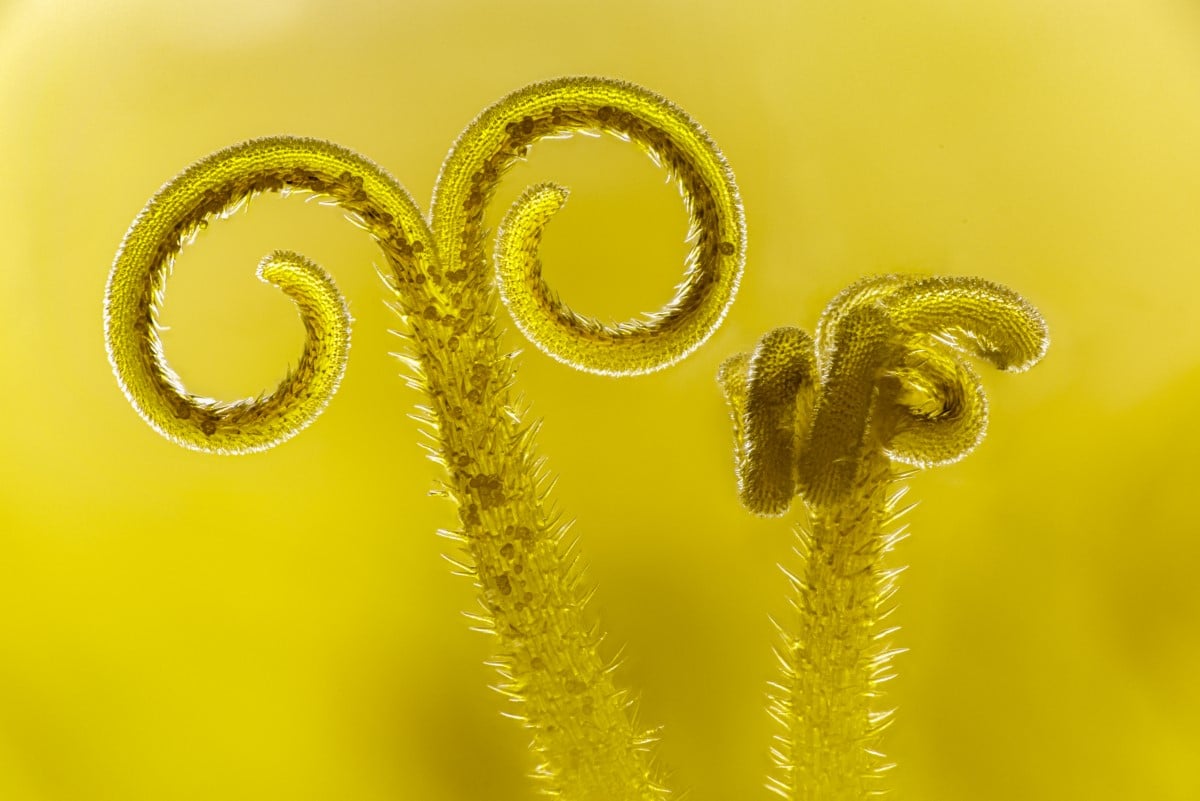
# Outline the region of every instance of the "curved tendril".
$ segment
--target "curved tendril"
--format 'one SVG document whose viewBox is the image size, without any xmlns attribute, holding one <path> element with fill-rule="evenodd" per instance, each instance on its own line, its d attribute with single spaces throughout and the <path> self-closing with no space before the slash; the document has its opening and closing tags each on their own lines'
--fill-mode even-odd
<svg viewBox="0 0 1200 801">
<path fill-rule="evenodd" d="M 818 319 L 814 337 L 817 358 L 824 374 L 828 373 L 831 360 L 836 347 L 835 338 L 843 318 L 856 308 L 878 302 L 903 285 L 905 277 L 896 275 L 880 275 L 864 278 L 845 288 L 829 302 Z"/>
<path fill-rule="evenodd" d="M 892 318 L 903 331 L 931 333 L 954 349 L 967 353 L 987 362 L 998 369 L 1010 372 L 1022 372 L 1044 357 L 1049 343 L 1048 332 L 1041 314 L 1020 295 L 1006 287 L 978 278 L 929 277 L 910 281 L 898 287 L 886 301 Z"/>
<path fill-rule="evenodd" d="M 488 327 L 479 320 L 490 317 L 484 209 L 502 175 L 537 139 L 582 130 L 608 130 L 654 153 L 679 182 L 696 237 L 677 296 L 653 316 L 611 327 L 575 313 L 556 299 L 541 277 L 536 250 L 545 224 L 566 198 L 564 189 L 548 186 L 531 188 L 510 210 L 496 248 L 496 282 L 519 328 L 543 351 L 581 370 L 620 375 L 652 372 L 684 358 L 707 339 L 722 320 L 736 292 L 744 262 L 745 232 L 740 201 L 727 163 L 701 128 L 669 101 L 636 86 L 606 79 L 570 78 L 532 85 L 487 108 L 462 134 L 444 163 L 435 191 L 431 231 L 408 194 L 390 175 L 360 155 L 322 141 L 283 136 L 246 142 L 201 160 L 166 185 L 148 204 L 125 236 L 110 276 L 105 311 L 107 348 L 116 376 L 131 403 L 156 431 L 186 447 L 220 454 L 265 450 L 291 437 L 319 415 L 336 389 L 345 361 L 340 342 L 349 336 L 344 302 L 296 298 L 308 332 L 301 364 L 275 391 L 261 398 L 225 403 L 190 394 L 165 359 L 156 324 L 166 278 L 179 251 L 211 217 L 224 215 L 261 191 L 299 190 L 325 194 L 352 214 L 378 241 L 393 269 L 389 282 L 400 296 L 399 310 L 431 345 L 448 347 Z"/>
<path fill-rule="evenodd" d="M 501 175 L 540 139 L 589 130 L 608 131 L 649 151 L 679 183 L 695 241 L 675 297 L 654 314 L 612 326 L 574 312 L 554 296 L 541 277 L 538 248 L 545 225 L 566 201 L 566 189 L 548 183 L 529 188 L 514 204 L 505 217 L 495 250 L 497 280 L 504 300 L 518 326 L 533 343 L 553 358 L 582 370 L 609 375 L 631 375 L 655 371 L 681 360 L 702 344 L 720 324 L 736 292 L 744 263 L 745 229 L 740 201 L 729 167 L 707 134 L 686 114 L 660 96 L 627 83 L 601 79 L 565 78 L 529 86 L 483 112 L 460 137 L 444 164 L 435 190 L 431 221 L 448 271 L 479 271 L 487 258 L 483 213 Z"/>
<path fill-rule="evenodd" d="M 299 365 L 268 396 L 226 403 L 190 394 L 165 359 L 157 320 L 167 277 L 181 248 L 213 217 L 223 217 L 260 192 L 286 190 L 310 191 L 330 197 L 359 220 L 380 244 L 398 276 L 417 278 L 437 266 L 429 230 L 406 191 L 379 167 L 355 153 L 323 141 L 291 137 L 278 137 L 250 141 L 218 152 L 193 165 L 162 188 L 137 217 L 122 242 L 110 275 L 105 302 L 106 345 L 116 378 L 133 406 L 155 430 L 186 448 L 217 453 L 242 453 L 267 449 L 295 435 L 319 415 L 337 389 L 346 364 L 351 320 L 345 303 L 327 272 L 298 254 L 277 251 L 260 264 L 259 277 L 282 288 L 296 303 L 307 334 Z"/>
<path fill-rule="evenodd" d="M 760 515 L 779 515 L 786 511 L 796 490 L 797 448 L 807 435 L 810 421 L 809 415 L 819 382 L 811 338 L 802 329 L 785 327 L 772 330 L 762 337 L 752 356 L 738 355 L 723 364 L 721 381 L 731 405 L 742 407 L 737 415 L 739 448 L 738 473 L 740 495 L 743 505 Z"/>
<path fill-rule="evenodd" d="M 982 279 L 953 277 L 908 278 L 888 274 L 860 281 L 840 293 L 823 312 L 811 351 L 777 361 L 759 360 L 759 355 L 789 329 L 767 332 L 747 365 L 760 364 L 758 378 L 749 365 L 740 385 L 723 376 L 722 387 L 739 386 L 743 397 L 731 403 L 741 435 L 737 445 L 739 484 L 743 501 L 754 512 L 783 512 L 788 502 L 763 503 L 794 484 L 810 504 L 829 505 L 853 489 L 870 451 L 878 450 L 894 461 L 920 468 L 950 463 L 965 457 L 980 443 L 986 430 L 988 407 L 979 377 L 962 356 L 971 355 L 1009 372 L 1023 371 L 1041 359 L 1049 345 L 1046 324 L 1035 308 L 1013 291 Z M 780 393 L 784 385 L 799 409 L 794 419 L 776 410 L 777 427 L 754 422 L 755 408 L 785 409 Z M 787 376 L 807 374 L 816 363 L 820 366 L 820 386 L 811 390 L 802 382 L 787 384 Z M 783 459 L 794 443 L 800 443 L 790 462 Z M 774 455 L 756 463 L 755 453 Z"/>
<path fill-rule="evenodd" d="M 817 398 L 811 435 L 803 445 L 798 469 L 801 494 L 815 506 L 827 503 L 852 489 L 865 454 L 874 444 L 868 435 L 875 406 L 875 388 L 881 365 L 886 365 L 892 350 L 892 330 L 885 313 L 876 304 L 865 304 L 853 308 L 845 314 L 831 336 L 832 350 L 823 384 Z"/>
<path fill-rule="evenodd" d="M 947 352 L 945 346 L 934 337 L 917 335 L 910 340 L 908 349 L 897 355 L 898 365 L 881 375 L 877 405 L 879 438 L 885 444 L 884 451 L 892 460 L 915 467 L 924 468 L 952 463 L 968 455 L 984 438 L 988 417 L 988 405 L 980 377 L 969 364 Z"/>
</svg>

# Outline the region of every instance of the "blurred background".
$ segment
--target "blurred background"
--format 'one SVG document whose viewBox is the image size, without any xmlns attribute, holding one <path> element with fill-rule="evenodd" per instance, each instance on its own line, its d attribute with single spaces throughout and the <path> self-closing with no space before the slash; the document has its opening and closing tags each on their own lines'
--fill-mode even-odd
<svg viewBox="0 0 1200 801">
<path fill-rule="evenodd" d="M 499 715 L 486 639 L 466 629 L 475 591 L 444 564 L 435 528 L 455 521 L 449 504 L 425 497 L 438 471 L 421 457 L 407 413 L 419 399 L 400 382 L 372 243 L 331 208 L 270 197 L 208 230 L 179 262 L 165 306 L 168 356 L 192 390 L 231 400 L 270 388 L 298 353 L 303 332 L 287 299 L 252 277 L 258 258 L 275 248 L 297 249 L 329 267 L 350 299 L 358 327 L 347 380 L 323 419 L 283 448 L 239 459 L 198 456 L 160 439 L 126 406 L 104 355 L 101 309 L 108 269 L 123 232 L 156 188 L 195 159 L 245 138 L 281 132 L 330 138 L 383 164 L 426 206 L 442 158 L 459 131 L 487 104 L 531 81 L 574 72 L 622 77 L 669 96 L 709 130 L 734 165 L 751 234 L 747 273 L 725 327 L 687 362 L 661 375 L 616 381 L 576 374 L 525 347 L 519 383 L 545 425 L 540 447 L 560 476 L 558 499 L 577 524 L 611 651 L 626 646 L 621 681 L 641 693 L 641 720 L 663 728 L 662 756 L 693 801 L 763 798 L 770 726 L 763 699 L 774 672 L 768 614 L 784 615 L 785 581 L 773 565 L 792 560 L 790 521 L 752 519 L 736 502 L 729 421 L 713 377 L 720 361 L 775 325 L 813 326 L 825 301 L 859 276 L 884 271 L 978 274 L 1018 289 L 1046 313 L 1054 340 L 1047 360 L 1026 375 L 984 374 L 993 412 L 988 440 L 965 462 L 913 478 L 913 536 L 900 548 L 900 678 L 888 689 L 899 720 L 886 738 L 900 799 L 1199 799 L 1200 605 L 1195 587 L 1200 312 L 1200 7 L 1192 0 L 946 0 L 811 2 L 302 2 L 7 1 L 0 12 L 0 688 L 0 797 L 10 801 L 530 799 L 528 735 Z M 617 320 L 662 305 L 680 275 L 686 219 L 675 189 L 639 151 L 615 139 L 544 142 L 506 182 L 501 205 L 533 181 L 552 179 L 573 187 L 572 201 L 546 234 L 547 279 L 579 310 Z"/>
</svg>

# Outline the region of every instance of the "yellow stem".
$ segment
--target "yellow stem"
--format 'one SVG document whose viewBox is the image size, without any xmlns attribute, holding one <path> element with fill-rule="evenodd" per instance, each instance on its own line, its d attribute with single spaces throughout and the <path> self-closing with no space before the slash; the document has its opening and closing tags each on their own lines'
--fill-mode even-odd
<svg viewBox="0 0 1200 801">
<path fill-rule="evenodd" d="M 880 776 L 886 767 L 877 741 L 891 714 L 880 706 L 881 683 L 890 678 L 889 663 L 893 652 L 881 622 L 888 612 L 895 572 L 883 568 L 881 559 L 892 543 L 885 529 L 889 516 L 888 488 L 892 469 L 881 455 L 861 473 L 858 483 L 836 504 L 810 508 L 807 526 L 797 529 L 804 566 L 793 579 L 791 601 L 797 613 L 784 632 L 782 681 L 773 689 L 772 712 L 785 728 L 776 745 L 777 772 L 770 784 L 792 801 L 861 801 L 880 789 Z"/>
<path fill-rule="evenodd" d="M 462 134 L 443 165 L 428 222 L 394 178 L 360 155 L 326 142 L 287 136 L 256 140 L 226 149 L 199 162 L 166 185 L 135 220 L 118 252 L 106 294 L 105 325 L 110 362 L 127 397 L 151 427 L 183 446 L 207 452 L 241 453 L 269 448 L 296 434 L 322 411 L 341 381 L 349 345 L 349 314 L 329 275 L 299 254 L 281 251 L 265 259 L 259 273 L 294 298 L 308 337 L 298 367 L 266 396 L 229 403 L 191 395 L 166 362 L 156 318 L 170 268 L 181 249 L 202 227 L 263 191 L 307 191 L 332 199 L 378 242 L 390 269 L 386 278 L 410 342 L 410 383 L 427 395 L 422 417 L 434 456 L 447 469 L 446 494 L 457 503 L 461 529 L 447 534 L 461 542 L 466 559 L 461 571 L 475 578 L 481 592 L 482 628 L 495 634 L 502 691 L 515 703 L 511 713 L 530 727 L 540 762 L 536 771 L 548 796 L 581 801 L 650 801 L 666 795 L 649 752 L 649 737 L 638 728 L 599 651 L 600 635 L 584 624 L 588 590 L 581 584 L 561 526 L 548 516 L 544 472 L 513 396 L 514 360 L 501 346 L 495 279 L 519 327 L 544 351 L 576 368 L 617 376 L 655 371 L 683 358 L 706 340 L 720 323 L 737 289 L 745 254 L 744 222 L 731 171 L 703 130 L 677 107 L 644 89 L 609 79 L 566 78 L 526 87 L 485 110 Z M 653 316 L 607 327 L 559 303 L 541 278 L 537 249 L 543 228 L 566 195 L 560 188 L 525 193 L 508 215 L 493 275 L 483 213 L 503 174 L 540 139 L 581 130 L 605 130 L 635 143 L 655 156 L 681 187 L 695 237 L 678 294 Z"/>
<path fill-rule="evenodd" d="M 825 309 L 813 339 L 794 327 L 767 331 L 751 354 L 738 354 L 724 361 L 718 379 L 734 416 L 735 460 L 741 500 L 756 515 L 782 515 L 797 493 L 805 499 L 810 519 L 799 535 L 803 567 L 792 579 L 793 626 L 781 627 L 783 678 L 774 687 L 771 712 L 783 730 L 773 751 L 777 770 L 767 785 L 790 801 L 858 801 L 882 793 L 883 758 L 877 742 L 892 713 L 877 707 L 881 683 L 890 678 L 890 629 L 880 628 L 894 592 L 895 570 L 884 569 L 881 559 L 901 534 L 889 530 L 899 514 L 887 494 L 894 462 L 921 468 L 962 459 L 980 443 L 987 424 L 987 406 L 980 380 L 961 357 L 970 354 L 1003 370 L 1018 373 L 1040 360 L 1049 344 L 1045 323 L 1035 308 L 1010 289 L 977 278 L 915 278 L 891 275 L 865 279 L 844 290 Z"/>
</svg>

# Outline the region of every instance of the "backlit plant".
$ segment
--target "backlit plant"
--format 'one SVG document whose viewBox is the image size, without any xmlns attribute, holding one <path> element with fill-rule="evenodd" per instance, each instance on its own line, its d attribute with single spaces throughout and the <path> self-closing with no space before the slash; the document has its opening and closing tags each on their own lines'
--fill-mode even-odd
<svg viewBox="0 0 1200 801">
<path fill-rule="evenodd" d="M 557 798 L 605 801 L 666 798 L 648 731 L 638 725 L 599 648 L 601 634 L 583 623 L 590 590 L 581 580 L 552 508 L 530 425 L 514 393 L 515 361 L 499 343 L 498 298 L 526 336 L 551 357 L 581 370 L 618 377 L 664 369 L 697 349 L 720 324 L 736 292 L 745 256 L 745 227 L 733 174 L 704 130 L 670 102 L 635 86 L 605 79 L 569 78 L 528 86 L 485 110 L 461 135 L 442 166 L 428 218 L 390 175 L 364 157 L 327 142 L 286 136 L 251 141 L 215 153 L 185 170 L 151 199 L 121 242 L 105 296 L 105 328 L 109 357 L 120 385 L 143 418 L 165 437 L 194 450 L 232 454 L 268 449 L 293 436 L 318 416 L 336 390 L 345 369 L 351 321 L 345 303 L 327 272 L 299 254 L 280 250 L 262 259 L 258 274 L 294 299 L 307 333 L 299 364 L 266 396 L 229 403 L 190 394 L 165 360 L 157 321 L 167 277 L 177 255 L 197 231 L 262 192 L 312 192 L 338 205 L 374 238 L 385 256 L 394 309 L 404 323 L 410 384 L 426 395 L 419 417 L 446 472 L 445 493 L 457 506 L 461 567 L 480 588 L 479 626 L 496 636 L 496 664 L 514 715 L 531 730 L 542 790 Z M 920 466 L 954 460 L 978 443 L 986 416 L 975 374 L 953 354 L 966 351 L 1007 370 L 1027 366 L 1045 351 L 1045 328 L 1032 308 L 1008 290 L 978 280 L 884 278 L 857 284 L 832 303 L 813 340 L 793 328 L 769 332 L 754 353 L 727 361 L 721 379 L 735 412 L 741 497 L 755 513 L 781 514 L 798 492 L 812 512 L 805 569 L 793 580 L 800 623 L 785 635 L 785 672 L 772 711 L 784 727 L 772 786 L 793 798 L 861 798 L 878 766 L 872 746 L 884 719 L 869 704 L 887 667 L 886 631 L 877 628 L 892 591 L 892 575 L 877 566 L 896 507 L 886 494 L 894 461 Z M 656 314 L 609 327 L 560 303 L 542 278 L 538 249 L 544 226 L 566 201 L 566 190 L 550 183 L 531 187 L 513 204 L 492 244 L 483 215 L 500 179 L 540 138 L 603 130 L 643 147 L 678 181 L 690 218 L 692 246 L 676 296 Z"/>
</svg>

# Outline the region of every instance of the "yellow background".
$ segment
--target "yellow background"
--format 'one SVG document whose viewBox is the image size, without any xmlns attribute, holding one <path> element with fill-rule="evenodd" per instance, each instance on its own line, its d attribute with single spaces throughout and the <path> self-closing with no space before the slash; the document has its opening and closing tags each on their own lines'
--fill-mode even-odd
<svg viewBox="0 0 1200 801">
<path fill-rule="evenodd" d="M 575 72 L 623 77 L 667 95 L 700 120 L 731 160 L 743 193 L 751 241 L 746 276 L 726 326 L 690 360 L 663 375 L 619 381 L 574 374 L 527 347 L 519 382 L 546 425 L 540 447 L 561 477 L 558 495 L 581 537 L 611 648 L 627 646 L 622 681 L 640 691 L 642 720 L 664 727 L 661 753 L 693 800 L 763 798 L 769 733 L 764 683 L 773 676 L 769 613 L 783 615 L 784 579 L 772 565 L 790 559 L 789 522 L 753 519 L 736 504 L 729 423 L 713 378 L 718 362 L 776 324 L 812 326 L 825 300 L 862 274 L 891 270 L 976 274 L 1014 287 L 1045 311 L 1054 337 L 1048 359 L 1027 375 L 985 374 L 993 411 L 990 437 L 968 460 L 915 478 L 914 536 L 901 547 L 900 677 L 889 690 L 900 716 L 887 738 L 900 799 L 1200 799 L 1200 639 L 1195 511 L 1200 385 L 1200 7 L 1192 0 L 943 0 L 811 2 L 291 2 L 17 2 L 0 8 L 0 798 L 12 801 L 529 799 L 527 735 L 498 715 L 485 638 L 466 630 L 474 590 L 443 563 L 435 527 L 454 522 L 450 506 L 424 496 L 438 472 L 421 457 L 407 412 L 418 399 L 398 379 L 372 244 L 331 209 L 269 198 L 207 232 L 180 263 L 167 295 L 168 354 L 192 389 L 231 399 L 270 387 L 298 351 L 302 330 L 287 299 L 252 278 L 257 259 L 276 246 L 303 251 L 335 272 L 359 323 L 348 378 L 326 415 L 299 438 L 270 453 L 230 460 L 181 451 L 152 433 L 125 404 L 104 357 L 100 307 L 109 264 L 128 223 L 160 184 L 196 158 L 246 137 L 285 132 L 333 139 L 383 164 L 426 206 L 440 161 L 459 130 L 484 106 L 530 81 Z M 506 198 L 537 179 L 572 185 L 572 202 L 546 235 L 547 277 L 580 310 L 617 318 L 660 306 L 680 274 L 685 217 L 674 190 L 641 154 L 617 141 L 545 142 L 505 184 Z"/>
</svg>

